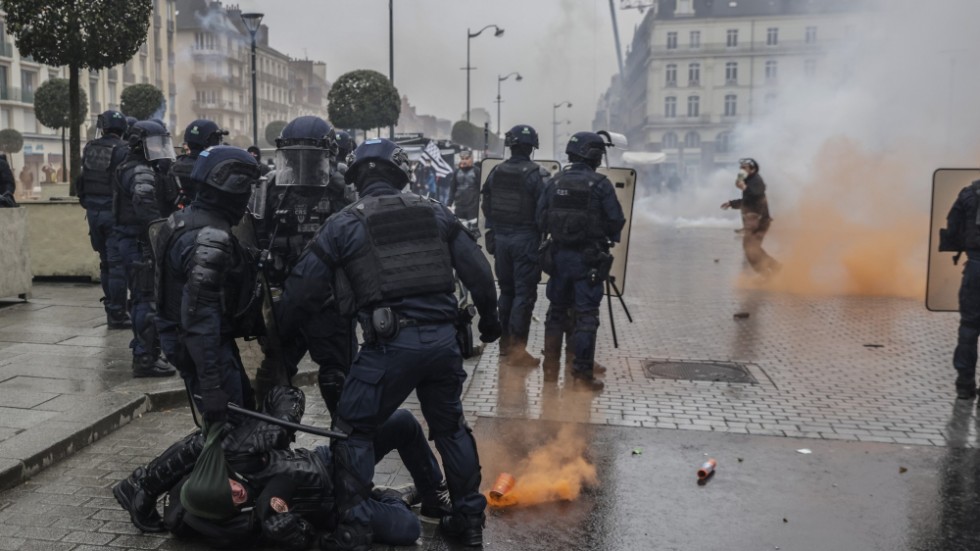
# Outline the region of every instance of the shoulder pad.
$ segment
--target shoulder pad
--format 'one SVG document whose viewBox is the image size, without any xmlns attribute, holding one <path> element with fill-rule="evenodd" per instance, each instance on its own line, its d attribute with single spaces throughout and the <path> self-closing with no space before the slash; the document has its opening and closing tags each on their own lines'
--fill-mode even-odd
<svg viewBox="0 0 980 551">
<path fill-rule="evenodd" d="M 221 247 L 223 248 L 231 245 L 232 241 L 231 235 L 222 229 L 211 226 L 203 227 L 196 237 L 196 243 L 200 245 L 215 246 Z"/>
</svg>

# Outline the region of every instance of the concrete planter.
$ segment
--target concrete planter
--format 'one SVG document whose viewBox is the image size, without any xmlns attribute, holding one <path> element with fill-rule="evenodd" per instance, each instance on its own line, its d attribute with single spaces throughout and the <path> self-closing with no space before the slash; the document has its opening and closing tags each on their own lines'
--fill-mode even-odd
<svg viewBox="0 0 980 551">
<path fill-rule="evenodd" d="M 31 292 L 32 278 L 30 254 L 28 243 L 28 211 L 23 208 L 0 208 L 0 233 L 3 237 L 0 241 L 0 298 L 13 297 L 28 298 Z"/>
</svg>

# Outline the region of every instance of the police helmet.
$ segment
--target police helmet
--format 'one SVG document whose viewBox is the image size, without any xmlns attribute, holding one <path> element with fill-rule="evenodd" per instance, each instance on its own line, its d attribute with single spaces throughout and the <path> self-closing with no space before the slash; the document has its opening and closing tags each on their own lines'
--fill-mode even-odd
<svg viewBox="0 0 980 551">
<path fill-rule="evenodd" d="M 335 140 L 338 149 L 337 158 L 342 161 L 346 159 L 349 154 L 356 148 L 356 144 L 350 134 L 345 131 L 341 130 L 336 132 L 335 136 Z"/>
<path fill-rule="evenodd" d="M 401 189 L 409 180 L 409 165 L 407 153 L 400 147 L 392 141 L 381 138 L 366 140 L 354 150 L 347 158 L 348 169 L 344 176 L 346 183 L 360 187 L 364 182 L 362 176 L 368 172 L 377 169 L 382 169 L 385 177 L 396 180 L 387 182 Z"/>
<path fill-rule="evenodd" d="M 276 147 L 281 148 L 293 146 L 309 146 L 334 151 L 335 143 L 333 133 L 333 128 L 328 122 L 317 116 L 300 116 L 290 122 L 284 127 L 276 141 Z"/>
<path fill-rule="evenodd" d="M 534 148 L 539 148 L 539 142 L 538 135 L 533 127 L 526 125 L 517 125 L 505 133 L 505 146 L 509 147 L 513 147 L 520 144 L 530 145 Z"/>
<path fill-rule="evenodd" d="M 103 134 L 110 133 L 114 133 L 121 136 L 128 129 L 129 124 L 126 118 L 121 112 L 114 110 L 107 110 L 98 116 L 97 127 L 101 129 Z"/>
<path fill-rule="evenodd" d="M 131 151 L 135 152 L 142 151 L 148 161 L 153 161 L 164 159 L 174 159 L 174 152 L 170 134 L 166 127 L 157 121 L 149 120 L 136 122 L 129 130 L 128 143 Z"/>
<path fill-rule="evenodd" d="M 573 156 L 594 162 L 601 162 L 607 145 L 601 136 L 593 132 L 577 132 L 570 138 L 565 151 L 571 160 Z"/>
<path fill-rule="evenodd" d="M 751 169 L 757 171 L 759 170 L 759 166 L 756 160 L 752 158 L 743 158 L 738 161 L 740 167 L 747 166 Z"/>
<path fill-rule="evenodd" d="M 251 193 L 253 184 L 260 178 L 258 163 L 246 150 L 237 147 L 224 145 L 219 145 L 208 148 L 200 153 L 191 172 L 191 179 L 205 184 L 226 193 L 237 195 L 247 195 Z"/>
<path fill-rule="evenodd" d="M 220 145 L 222 142 L 222 136 L 227 135 L 229 131 L 221 129 L 215 122 L 205 119 L 198 119 L 189 124 L 186 128 L 183 136 L 183 140 L 191 150 L 202 150 L 212 146 Z"/>
</svg>

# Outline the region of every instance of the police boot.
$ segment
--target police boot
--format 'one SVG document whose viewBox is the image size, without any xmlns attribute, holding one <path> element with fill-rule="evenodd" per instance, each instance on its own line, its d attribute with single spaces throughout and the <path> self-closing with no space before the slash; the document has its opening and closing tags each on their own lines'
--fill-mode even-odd
<svg viewBox="0 0 980 551">
<path fill-rule="evenodd" d="M 434 522 L 452 513 L 452 504 L 449 493 L 447 484 L 444 479 L 433 491 L 421 496 L 420 501 L 421 505 L 420 512 L 421 517 L 430 519 Z"/>
<path fill-rule="evenodd" d="M 132 323 L 127 313 L 123 311 L 114 312 L 112 311 L 107 311 L 107 327 L 110 329 L 127 329 L 132 327 Z"/>
<path fill-rule="evenodd" d="M 540 361 L 540 360 L 528 353 L 524 342 L 517 341 L 512 347 L 507 359 L 507 364 L 514 367 L 531 368 L 537 367 Z"/>
<path fill-rule="evenodd" d="M 593 361 L 593 368 L 592 370 L 593 374 L 604 374 L 607 372 L 607 368 L 598 362 Z"/>
<path fill-rule="evenodd" d="M 975 372 L 971 371 L 969 372 L 965 371 L 959 371 L 956 381 L 956 394 L 958 399 L 971 400 L 977 396 L 977 388 L 975 380 Z"/>
<path fill-rule="evenodd" d="M 458 514 L 444 516 L 440 522 L 440 528 L 446 537 L 470 547 L 479 547 L 483 545 L 483 541 L 482 536 L 485 523 L 485 514 L 481 513 L 478 515 L 470 515 L 466 516 Z"/>
<path fill-rule="evenodd" d="M 176 373 L 176 369 L 164 359 L 161 357 L 150 354 L 145 354 L 134 357 L 132 366 L 134 378 L 157 377 L 170 377 Z"/>
<path fill-rule="evenodd" d="M 133 524 L 143 532 L 163 532 L 165 528 L 156 507 L 157 498 L 191 472 L 203 447 L 199 434 L 194 434 L 173 445 L 145 468 L 139 467 L 126 479 L 116 484 L 112 489 L 113 495 L 122 508 L 129 513 Z"/>
</svg>

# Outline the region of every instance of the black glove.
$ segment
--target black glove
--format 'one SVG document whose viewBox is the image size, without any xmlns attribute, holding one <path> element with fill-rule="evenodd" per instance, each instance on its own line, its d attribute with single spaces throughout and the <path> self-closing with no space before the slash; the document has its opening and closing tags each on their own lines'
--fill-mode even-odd
<svg viewBox="0 0 980 551">
<path fill-rule="evenodd" d="M 484 239 L 486 247 L 487 252 L 491 255 L 495 255 L 495 232 L 491 229 L 487 229 L 484 235 Z"/>
<path fill-rule="evenodd" d="M 221 422 L 225 420 L 227 415 L 229 396 L 219 387 L 203 389 L 201 393 L 201 398 L 200 411 L 205 421 L 214 422 Z"/>
<path fill-rule="evenodd" d="M 262 530 L 264 538 L 277 546 L 281 546 L 288 550 L 307 550 L 315 540 L 317 533 L 313 526 L 307 521 L 295 513 L 287 512 L 280 514 L 275 514 L 263 521 Z"/>
<path fill-rule="evenodd" d="M 502 327 L 496 315 L 491 316 L 493 317 L 481 317 L 478 326 L 480 334 L 480 340 L 485 343 L 490 343 L 499 339 L 502 333 Z"/>
</svg>

